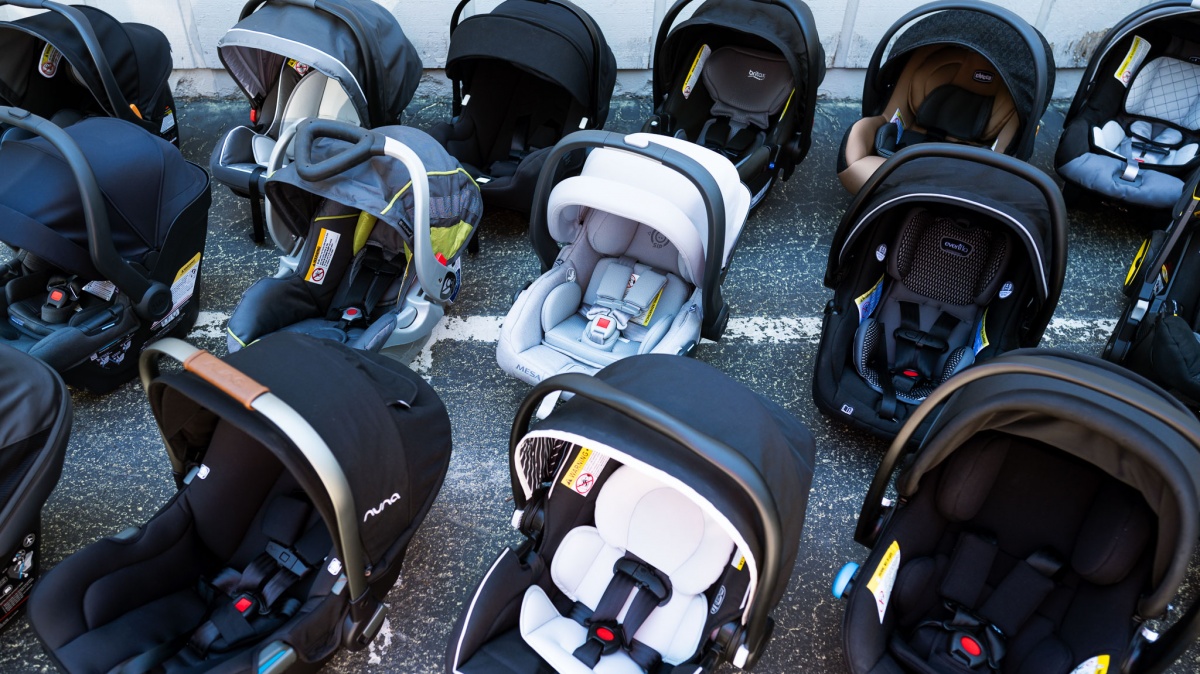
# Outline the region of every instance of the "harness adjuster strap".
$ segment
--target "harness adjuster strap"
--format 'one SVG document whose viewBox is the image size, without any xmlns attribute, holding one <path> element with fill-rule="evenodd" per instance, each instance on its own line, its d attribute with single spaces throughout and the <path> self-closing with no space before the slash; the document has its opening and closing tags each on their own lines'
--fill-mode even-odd
<svg viewBox="0 0 1200 674">
<path fill-rule="evenodd" d="M 614 573 L 621 573 L 632 579 L 637 587 L 653 595 L 658 601 L 658 606 L 664 606 L 669 600 L 672 593 L 670 586 L 656 570 L 630 557 L 623 557 L 614 563 Z"/>
<path fill-rule="evenodd" d="M 268 541 L 266 548 L 266 553 L 283 569 L 289 571 L 299 577 L 302 577 L 310 571 L 310 567 L 301 559 L 300 555 L 293 550 L 282 545 L 274 541 Z"/>
<path fill-rule="evenodd" d="M 946 339 L 938 337 L 927 332 L 916 329 L 905 328 L 901 327 L 896 329 L 893 334 L 896 339 L 903 340 L 911 343 L 919 348 L 935 350 L 941 354 L 949 349 L 949 344 Z"/>
</svg>

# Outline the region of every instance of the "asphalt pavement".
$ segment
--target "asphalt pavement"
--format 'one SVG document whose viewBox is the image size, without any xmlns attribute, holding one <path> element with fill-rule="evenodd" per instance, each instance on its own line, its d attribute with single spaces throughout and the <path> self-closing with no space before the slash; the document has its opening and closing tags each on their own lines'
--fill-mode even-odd
<svg viewBox="0 0 1200 674">
<path fill-rule="evenodd" d="M 833 229 L 851 200 L 835 176 L 835 160 L 843 131 L 858 115 L 858 101 L 819 102 L 811 152 L 789 181 L 779 185 L 749 220 L 724 287 L 732 318 L 727 334 L 719 343 L 702 343 L 696 355 L 790 410 L 812 430 L 818 443 L 816 471 L 798 557 L 789 588 L 775 612 L 775 635 L 756 671 L 766 673 L 842 673 L 841 604 L 830 596 L 830 580 L 843 562 L 863 559 L 868 552 L 851 539 L 862 499 L 886 444 L 827 418 L 815 409 L 810 392 L 822 308 L 831 294 L 821 283 Z M 415 364 L 447 403 L 453 424 L 453 458 L 441 493 L 409 550 L 401 583 L 390 593 L 387 624 L 369 650 L 340 654 L 325 670 L 333 672 L 442 672 L 449 630 L 498 552 L 519 538 L 509 525 L 512 510 L 506 451 L 511 419 L 528 386 L 505 375 L 495 363 L 495 337 L 515 291 L 539 273 L 523 217 L 498 211 L 483 216 L 480 253 L 464 261 L 464 284 L 457 303 Z M 75 421 L 63 475 L 44 512 L 44 569 L 97 539 L 145 522 L 174 492 L 170 469 L 141 388 L 132 382 L 102 398 L 74 390 Z M 1068 270 L 1060 304 L 1042 345 L 1097 355 L 1122 308 L 1121 280 L 1145 232 L 1164 223 L 1100 207 L 1071 213 Z M 201 288 L 202 316 L 190 339 L 219 355 L 225 353 L 224 322 L 247 286 L 276 270 L 277 252 L 251 241 L 248 204 L 215 184 Z M 247 119 L 247 105 L 241 101 L 183 100 L 179 106 L 184 154 L 205 167 L 212 147 L 224 130 Z M 39 672 L 53 669 L 24 618 L 0 635 L 0 672 Z M 1049 172 L 1065 106 L 1057 103 L 1046 115 L 1033 164 Z M 648 112 L 647 100 L 617 99 L 607 128 L 623 131 L 637 130 Z M 447 101 L 416 100 L 409 108 L 408 124 L 425 128 L 449 115 Z M 1200 656 L 1194 648 L 1172 672 L 1200 671 Z"/>
</svg>

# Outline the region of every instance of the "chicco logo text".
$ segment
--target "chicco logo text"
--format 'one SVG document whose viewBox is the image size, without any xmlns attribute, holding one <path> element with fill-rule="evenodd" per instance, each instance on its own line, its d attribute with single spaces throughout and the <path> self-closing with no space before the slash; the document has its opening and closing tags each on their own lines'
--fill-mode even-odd
<svg viewBox="0 0 1200 674">
<path fill-rule="evenodd" d="M 978 82 L 985 83 L 991 83 L 994 79 L 994 74 L 985 70 L 976 70 L 973 76 L 973 79 Z"/>
</svg>

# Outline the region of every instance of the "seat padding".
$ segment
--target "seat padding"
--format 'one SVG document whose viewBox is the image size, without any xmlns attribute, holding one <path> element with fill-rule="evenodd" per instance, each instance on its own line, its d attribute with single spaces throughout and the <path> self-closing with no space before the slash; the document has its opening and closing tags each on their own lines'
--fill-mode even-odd
<svg viewBox="0 0 1200 674">
<path fill-rule="evenodd" d="M 580 526 L 566 533 L 549 565 L 554 586 L 566 597 L 594 609 L 614 576 L 613 565 L 628 553 L 648 563 L 671 580 L 672 593 L 668 603 L 652 611 L 633 637 L 658 652 L 668 664 L 677 664 L 693 657 L 702 638 L 708 606 L 704 592 L 717 581 L 734 552 L 733 542 L 716 521 L 683 493 L 632 467 L 622 466 L 609 477 L 596 497 L 595 526 Z M 560 614 L 542 587 L 534 586 L 527 591 L 522 606 L 520 624 L 522 636 L 531 647 L 560 672 L 643 673 L 623 651 L 602 657 L 594 670 L 576 659 L 572 653 L 587 639 L 587 628 Z M 623 619 L 628 603 L 617 619 Z"/>
<path fill-rule="evenodd" d="M 765 131 L 769 126 L 771 117 L 780 111 L 794 88 L 790 67 L 781 55 L 742 47 L 726 46 L 718 49 L 710 55 L 702 72 L 702 78 L 707 91 L 714 102 L 710 112 L 714 117 L 728 117 L 736 127 L 754 126 Z"/>
<path fill-rule="evenodd" d="M 1139 71 L 1131 84 L 1125 100 L 1125 111 L 1131 115 L 1162 120 L 1187 129 L 1200 130 L 1200 66 L 1183 60 L 1162 56 L 1147 62 Z"/>
</svg>

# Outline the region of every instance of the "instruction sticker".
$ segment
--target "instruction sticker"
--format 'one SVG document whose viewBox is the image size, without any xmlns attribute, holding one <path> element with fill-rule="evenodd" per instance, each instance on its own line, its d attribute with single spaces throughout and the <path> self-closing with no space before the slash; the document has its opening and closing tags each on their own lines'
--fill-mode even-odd
<svg viewBox="0 0 1200 674">
<path fill-rule="evenodd" d="M 162 319 L 151 325 L 152 330 L 160 326 L 172 323 L 178 316 L 181 309 L 193 296 L 199 272 L 199 268 L 202 254 L 198 252 L 195 256 L 182 266 L 177 273 L 171 286 L 171 290 L 173 306 L 170 312 Z"/>
<path fill-rule="evenodd" d="M 700 49 L 688 73 L 683 86 L 682 93 L 685 99 L 689 98 L 695 86 L 699 79 L 704 66 L 711 53 L 711 48 L 705 43 Z"/>
<path fill-rule="evenodd" d="M 47 43 L 44 48 L 40 57 L 38 67 L 38 71 L 44 78 L 52 78 L 57 74 L 58 68 L 62 55 L 55 47 Z"/>
<path fill-rule="evenodd" d="M 977 354 L 985 348 L 990 345 L 990 341 L 986 333 L 986 321 L 987 311 L 986 308 L 982 317 L 981 317 L 979 325 L 973 345 L 975 354 Z"/>
<path fill-rule="evenodd" d="M 321 286 L 324 281 L 338 244 L 340 237 L 339 233 L 322 228 L 320 231 L 310 266 L 304 280 Z"/>
<path fill-rule="evenodd" d="M 883 623 L 887 608 L 897 575 L 901 557 L 900 552 L 900 547 L 897 541 L 893 541 L 889 546 L 867 585 L 868 589 L 874 596 L 881 624 Z"/>
<path fill-rule="evenodd" d="M 1115 78 L 1128 88 L 1141 65 L 1151 49 L 1151 44 L 1139 36 L 1135 36 L 1128 53 L 1114 74 Z"/>
<path fill-rule="evenodd" d="M 287 62 L 287 67 L 294 69 L 302 78 L 305 75 L 311 70 L 311 66 L 299 62 L 295 59 L 289 59 Z"/>
<path fill-rule="evenodd" d="M 901 111 L 898 107 L 889 121 L 889 123 L 894 124 L 897 129 L 897 141 L 904 134 L 904 123 Z"/>
<path fill-rule="evenodd" d="M 168 106 L 165 109 L 165 113 L 160 126 L 160 135 L 166 134 L 169 131 L 175 127 L 176 123 L 174 112 L 172 108 Z"/>
<path fill-rule="evenodd" d="M 1110 656 L 1105 654 L 1090 658 L 1082 663 L 1071 672 L 1071 674 L 1106 674 L 1109 672 Z"/>
<path fill-rule="evenodd" d="M 111 281 L 90 281 L 81 289 L 85 292 L 87 292 L 106 301 L 110 301 L 117 291 L 117 287 Z"/>
<path fill-rule="evenodd" d="M 561 481 L 562 485 L 571 489 L 580 495 L 587 496 L 591 491 L 604 468 L 609 460 L 607 456 L 582 446 L 578 454 Z"/>
<path fill-rule="evenodd" d="M 862 295 L 855 299 L 855 303 L 858 309 L 860 323 L 872 314 L 881 299 L 884 277 L 882 274 L 880 278 L 872 288 Z"/>
</svg>

